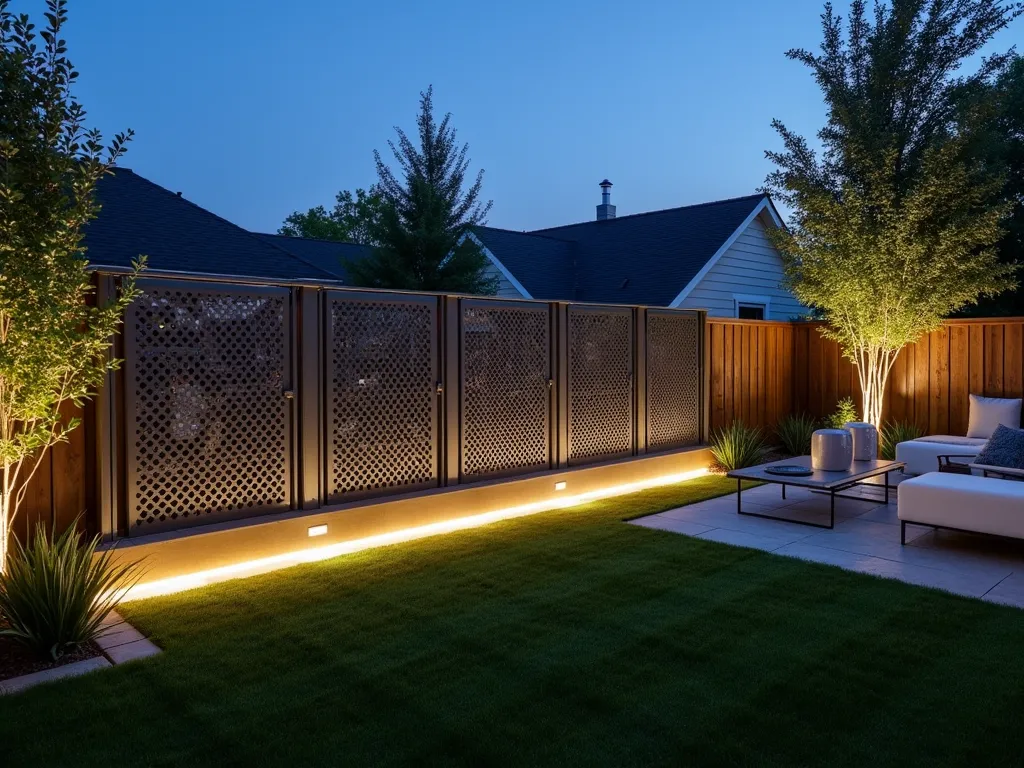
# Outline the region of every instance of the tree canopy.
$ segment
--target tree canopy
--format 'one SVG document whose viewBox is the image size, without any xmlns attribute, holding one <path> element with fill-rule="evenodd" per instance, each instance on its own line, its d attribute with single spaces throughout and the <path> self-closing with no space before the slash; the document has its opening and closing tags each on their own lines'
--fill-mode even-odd
<svg viewBox="0 0 1024 768">
<path fill-rule="evenodd" d="M 819 54 L 796 48 L 786 55 L 810 68 L 823 94 L 828 119 L 817 135 L 820 151 L 777 119 L 773 124 L 783 141 L 783 150 L 766 152 L 777 168 L 767 178 L 766 189 L 793 210 L 789 227 L 771 234 L 785 261 L 788 285 L 802 302 L 815 308 L 825 322 L 824 330 L 859 368 L 865 418 L 878 424 L 886 378 L 900 348 L 939 326 L 945 315 L 1015 285 L 1015 265 L 999 261 L 998 246 L 1013 205 L 1006 195 L 1006 169 L 978 159 L 977 148 L 998 108 L 991 94 L 1012 60 L 1012 53 L 984 57 L 972 72 L 965 67 L 991 38 L 1020 12 L 1014 7 L 992 0 L 896 0 L 876 3 L 870 15 L 863 0 L 854 0 L 846 24 L 827 3 L 822 18 L 823 38 Z"/>
<path fill-rule="evenodd" d="M 497 290 L 497 280 L 489 274 L 489 262 L 479 246 L 470 236 L 472 227 L 483 224 L 492 203 L 481 201 L 483 170 L 478 171 L 471 184 L 466 180 L 469 167 L 468 144 L 458 146 L 456 133 L 448 113 L 438 124 L 433 114 L 432 87 L 420 95 L 416 144 L 401 128 L 395 127 L 398 141 L 387 142 L 399 167 L 395 171 L 385 163 L 378 151 L 374 153 L 378 175 L 377 190 L 383 203 L 380 217 L 371 230 L 377 245 L 370 256 L 346 264 L 353 284 L 368 287 L 492 294 Z"/>
<path fill-rule="evenodd" d="M 106 148 L 98 131 L 85 128 L 85 111 L 70 93 L 78 75 L 66 55 L 66 46 L 61 34 L 67 19 L 66 0 L 49 0 L 46 24 L 37 32 L 27 16 L 10 13 L 8 0 L 0 0 L 0 275 L 0 539 L 0 569 L 5 565 L 8 539 L 17 509 L 46 448 L 64 439 L 80 421 L 66 418 L 60 406 L 70 401 L 80 406 L 101 384 L 107 371 L 119 363 L 107 354 L 126 307 L 137 296 L 131 276 L 124 279 L 119 297 L 108 305 L 89 305 L 93 288 L 84 256 L 83 226 L 99 212 L 94 193 L 97 183 L 124 151 L 132 132 L 118 134 Z"/>
<path fill-rule="evenodd" d="M 334 206 L 329 212 L 323 205 L 310 208 L 305 212 L 295 211 L 286 218 L 278 231 L 281 235 L 354 243 L 373 246 L 378 244 L 375 239 L 374 230 L 379 225 L 383 203 L 381 197 L 374 187 L 367 191 L 358 187 L 354 194 L 347 189 L 337 193 Z"/>
</svg>

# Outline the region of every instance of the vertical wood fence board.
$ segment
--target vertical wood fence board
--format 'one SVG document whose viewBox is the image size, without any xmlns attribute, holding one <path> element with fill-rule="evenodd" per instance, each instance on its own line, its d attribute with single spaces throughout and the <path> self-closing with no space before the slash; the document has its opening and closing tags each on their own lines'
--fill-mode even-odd
<svg viewBox="0 0 1024 768">
<path fill-rule="evenodd" d="M 947 330 L 943 328 L 929 334 L 929 348 L 930 362 L 929 377 L 930 401 L 928 409 L 929 417 L 929 434 L 948 434 L 948 398 L 949 382 L 948 361 L 949 339 Z"/>
<path fill-rule="evenodd" d="M 949 367 L 949 428 L 951 434 L 959 435 L 966 434 L 968 422 L 968 396 L 970 389 L 970 357 L 969 328 L 965 326 L 949 326 L 950 342 Z"/>
<path fill-rule="evenodd" d="M 1003 325 L 984 325 L 985 333 L 984 342 L 985 374 L 984 395 L 991 397 L 1003 397 Z"/>
<path fill-rule="evenodd" d="M 1022 325 L 1018 323 L 1008 323 L 1004 327 L 1004 396 L 1019 398 L 1024 394 L 1024 387 L 1022 365 Z"/>
</svg>

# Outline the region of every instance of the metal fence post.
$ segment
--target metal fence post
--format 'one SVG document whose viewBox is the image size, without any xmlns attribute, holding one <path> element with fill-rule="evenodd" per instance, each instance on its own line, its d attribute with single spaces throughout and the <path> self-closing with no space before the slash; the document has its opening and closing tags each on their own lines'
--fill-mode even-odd
<svg viewBox="0 0 1024 768">
<path fill-rule="evenodd" d="M 300 446 L 297 454 L 300 465 L 298 474 L 301 484 L 299 494 L 301 509 L 316 509 L 323 505 L 323 479 L 326 474 L 323 452 L 323 414 L 322 410 L 324 371 L 323 367 L 325 343 L 330 334 L 328 324 L 331 319 L 322 315 L 322 292 L 316 288 L 304 287 L 298 289 L 299 321 L 296 325 L 299 333 L 299 343 L 295 344 L 298 354 L 299 395 L 296 416 Z"/>
<path fill-rule="evenodd" d="M 554 302 L 552 305 L 555 317 L 552 327 L 556 342 L 552 345 L 556 362 L 553 367 L 555 398 L 553 410 L 553 421 L 556 426 L 555 445 L 555 467 L 560 468 L 568 467 L 569 447 L 569 411 L 568 402 L 569 396 L 568 367 L 569 363 L 568 304 L 564 302 Z"/>
<path fill-rule="evenodd" d="M 93 402 L 94 412 L 93 448 L 95 459 L 95 512 L 98 516 L 97 527 L 104 541 L 112 540 L 117 534 L 115 493 L 117 488 L 114 422 L 115 411 L 120 405 L 116 397 L 117 390 L 114 370 L 104 373 L 104 381 Z M 98 273 L 96 297 L 99 307 L 107 304 L 117 296 L 114 277 Z M 104 360 L 109 360 L 112 356 L 110 349 L 102 354 Z M 128 334 L 132 329 L 124 327 L 123 332 Z"/>
<path fill-rule="evenodd" d="M 700 442 L 703 444 L 708 442 L 710 438 L 710 374 L 711 370 L 710 361 L 710 345 L 709 340 L 710 328 L 707 322 L 707 310 L 697 310 L 698 322 L 698 334 L 699 354 L 698 358 L 701 368 L 699 377 L 700 385 L 700 394 L 699 398 L 700 410 Z"/>
<path fill-rule="evenodd" d="M 451 486 L 459 484 L 461 473 L 460 394 L 462 384 L 462 372 L 460 362 L 460 298 L 453 296 L 445 296 L 440 299 L 442 303 L 441 322 L 441 368 L 442 377 L 440 383 L 442 398 L 441 416 L 442 428 L 439 432 L 441 437 L 442 485 Z"/>
<path fill-rule="evenodd" d="M 646 454 L 648 449 L 647 369 L 647 308 L 636 308 L 634 324 L 635 339 L 634 344 L 634 399 L 635 403 L 634 436 L 634 454 L 639 455 Z"/>
</svg>

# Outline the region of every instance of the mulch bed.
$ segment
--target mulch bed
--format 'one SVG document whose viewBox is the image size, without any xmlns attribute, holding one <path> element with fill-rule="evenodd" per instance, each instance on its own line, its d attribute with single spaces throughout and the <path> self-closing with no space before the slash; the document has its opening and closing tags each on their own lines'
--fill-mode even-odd
<svg viewBox="0 0 1024 768">
<path fill-rule="evenodd" d="M 39 657 L 23 645 L 8 637 L 0 637 L 0 680 L 5 680 L 27 674 L 57 667 L 102 655 L 102 651 L 95 644 L 90 642 L 75 652 L 66 654 L 56 661 Z"/>
</svg>

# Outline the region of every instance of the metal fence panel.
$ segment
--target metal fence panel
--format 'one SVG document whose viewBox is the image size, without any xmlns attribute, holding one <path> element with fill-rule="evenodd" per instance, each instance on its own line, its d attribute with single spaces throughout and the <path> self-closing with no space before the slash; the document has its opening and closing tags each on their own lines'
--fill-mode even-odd
<svg viewBox="0 0 1024 768">
<path fill-rule="evenodd" d="M 633 386 L 633 310 L 628 307 L 569 306 L 568 310 L 569 444 L 569 464 L 578 464 L 631 455 L 633 448 L 634 399 Z"/>
<path fill-rule="evenodd" d="M 548 304 L 463 299 L 460 303 L 461 408 L 461 476 L 468 480 L 546 469 L 551 465 L 551 404 L 554 383 L 551 377 L 551 310 Z"/>
<path fill-rule="evenodd" d="M 126 444 L 128 521 L 131 533 L 145 533 L 284 510 L 291 506 L 291 310 L 289 289 L 180 281 L 139 280 L 144 293 L 128 310 L 124 331 L 126 348 L 125 385 L 127 395 Z"/>
<path fill-rule="evenodd" d="M 647 413 L 648 445 L 650 450 L 663 450 L 697 444 L 700 439 L 700 386 L 701 374 L 699 338 L 700 325 L 697 313 L 666 310 L 647 310 Z"/>
<path fill-rule="evenodd" d="M 334 503 L 361 497 L 430 487 L 438 485 L 439 427 L 439 405 L 438 298 L 433 296 L 339 292 L 328 293 L 327 380 L 327 425 L 328 499 Z"/>
</svg>

